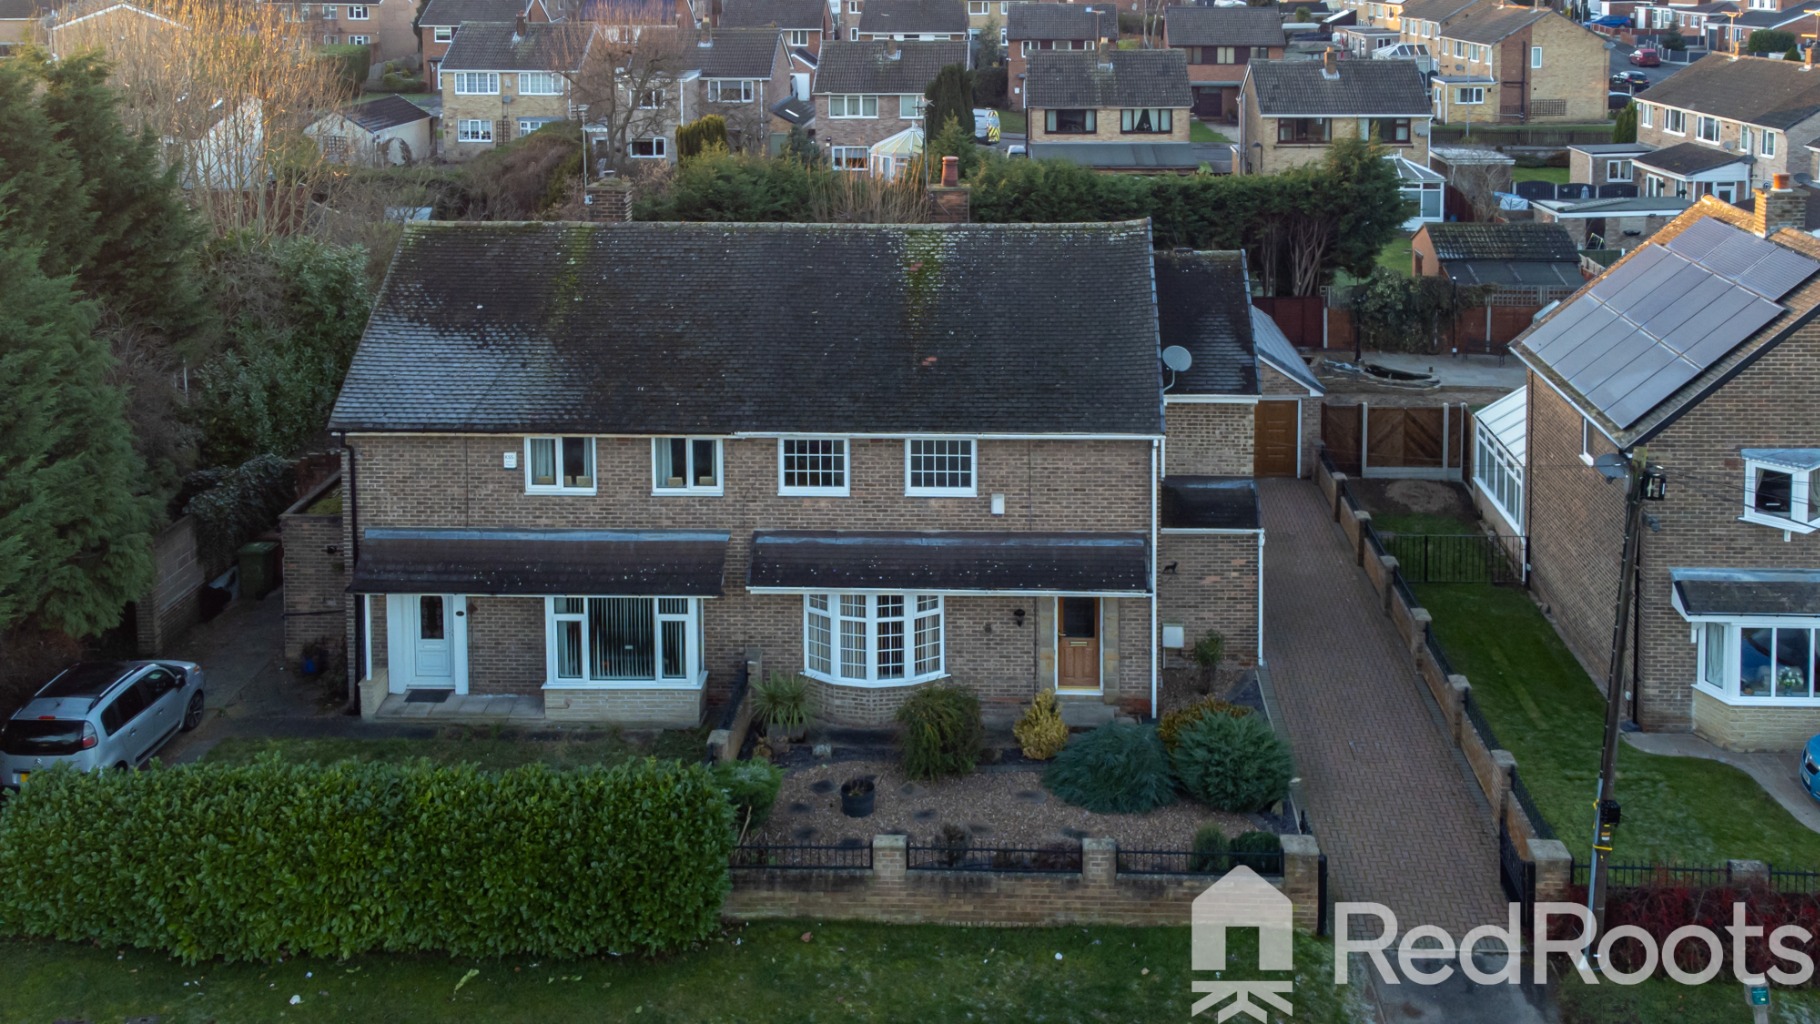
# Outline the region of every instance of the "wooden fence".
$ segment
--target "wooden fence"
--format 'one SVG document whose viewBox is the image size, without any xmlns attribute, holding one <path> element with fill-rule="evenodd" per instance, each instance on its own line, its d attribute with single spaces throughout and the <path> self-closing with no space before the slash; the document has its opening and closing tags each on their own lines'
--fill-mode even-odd
<svg viewBox="0 0 1820 1024">
<path fill-rule="evenodd" d="M 1471 413 L 1465 403 L 1446 403 L 1429 406 L 1386 406 L 1362 402 L 1356 405 L 1325 405 L 1322 410 L 1322 437 L 1324 449 L 1338 471 L 1362 477 L 1404 477 L 1438 479 L 1469 479 L 1472 435 Z"/>
</svg>

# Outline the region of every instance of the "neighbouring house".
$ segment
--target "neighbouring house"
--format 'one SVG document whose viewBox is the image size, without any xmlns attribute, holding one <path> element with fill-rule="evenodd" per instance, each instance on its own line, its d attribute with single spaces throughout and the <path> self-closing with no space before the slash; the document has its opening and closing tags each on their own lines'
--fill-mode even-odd
<svg viewBox="0 0 1820 1024">
<path fill-rule="evenodd" d="M 964 0 L 867 0 L 849 38 L 861 41 L 885 40 L 896 41 L 954 41 L 967 42 L 970 38 L 968 16 Z"/>
<path fill-rule="evenodd" d="M 169 32 L 188 31 L 187 27 L 168 17 L 130 3 L 107 0 L 84 0 L 68 4 L 44 14 L 39 23 L 39 37 L 53 57 L 61 59 L 88 49 L 107 50 L 111 45 L 130 40 L 134 46 L 157 47 L 160 36 Z"/>
<path fill-rule="evenodd" d="M 1653 147 L 1640 142 L 1620 143 L 1573 144 L 1568 147 L 1569 165 L 1569 181 L 1600 186 L 1615 184 L 1635 184 L 1634 159 L 1651 151 Z"/>
<path fill-rule="evenodd" d="M 1029 156 L 1066 159 L 1104 170 L 1151 172 L 1191 172 L 1201 163 L 1189 135 L 1192 98 L 1187 71 L 1187 55 L 1179 50 L 1036 51 L 1029 55 L 1025 95 Z"/>
<path fill-rule="evenodd" d="M 1644 454 L 1666 474 L 1666 498 L 1647 502 L 1648 526 L 1641 535 L 1623 713 L 1647 731 L 1693 731 L 1730 750 L 1797 749 L 1820 728 L 1820 698 L 1814 663 L 1820 602 L 1820 419 L 1811 400 L 1820 336 L 1809 323 L 1820 304 L 1820 241 L 1801 230 L 1806 208 L 1803 194 L 1782 177 L 1756 192 L 1754 212 L 1705 197 L 1520 338 L 1513 349 L 1528 369 L 1524 509 L 1534 587 L 1570 646 L 1586 664 L 1604 666 L 1609 658 L 1622 547 L 1623 487 L 1605 482 L 1600 459 Z"/>
<path fill-rule="evenodd" d="M 1028 4 L 1054 2 L 1054 0 L 966 0 L 969 38 L 976 41 L 982 39 L 986 32 L 996 26 L 997 40 L 1002 47 L 1008 45 L 1009 38 L 1008 25 L 1011 11 Z"/>
<path fill-rule="evenodd" d="M 1008 16 L 1007 75 L 1009 104 L 1016 109 L 1023 108 L 1023 88 L 1027 75 L 1029 54 L 1039 51 L 1060 50 L 1096 50 L 1115 46 L 1119 37 L 1117 7 L 1111 3 L 1081 5 L 1049 2 L 1020 2 L 1012 5 Z"/>
<path fill-rule="evenodd" d="M 1747 203 L 1753 188 L 1777 174 L 1806 169 L 1806 144 L 1820 137 L 1820 79 L 1800 62 L 1741 57 L 1699 60 L 1637 96 L 1638 141 L 1654 149 L 1633 159 L 1643 194 L 1693 199 L 1709 194 L 1731 203 Z"/>
<path fill-rule="evenodd" d="M 39 5 L 41 0 L 0 0 L 0 57 L 6 57 L 23 44 L 35 41 L 38 37 L 37 24 L 43 13 Z"/>
<path fill-rule="evenodd" d="M 1761 30 L 1777 30 L 1800 34 L 1811 29 L 1813 15 L 1804 9 L 1805 4 L 1791 3 L 1786 10 L 1759 8 L 1754 2 L 1751 9 L 1740 13 L 1734 18 L 1722 19 L 1709 27 L 1711 48 L 1729 54 L 1741 54 L 1752 33 Z"/>
<path fill-rule="evenodd" d="M 371 0 L 356 4 L 307 3 L 276 0 L 286 8 L 286 20 L 306 23 L 311 40 L 327 45 L 343 44 L 368 46 L 375 61 L 409 59 L 419 54 L 418 32 L 413 22 L 418 6 L 410 0 Z"/>
<path fill-rule="evenodd" d="M 1266 368 L 1235 334 L 1253 321 L 1242 272 L 1225 272 L 1221 324 L 1159 311 L 1155 257 L 1147 222 L 1037 225 L 408 224 L 330 420 L 345 453 L 344 545 L 351 558 L 348 660 L 372 706 L 422 690 L 473 696 L 520 695 L 549 719 L 693 727 L 750 666 L 809 679 L 815 715 L 829 724 L 882 725 L 918 686 L 946 680 L 977 690 L 990 711 L 1006 716 L 1047 688 L 1075 707 L 1155 714 L 1163 652 L 1188 646 L 1187 623 L 1215 623 L 1233 661 L 1253 663 L 1260 648 L 1257 583 L 1261 536 L 1249 480 L 1253 399 L 1279 393 L 1285 409 L 1313 390 L 1295 366 Z M 722 282 L 764 278 L 785 265 L 817 282 L 817 302 L 770 310 Z M 1231 421 L 1230 437 L 1184 420 L 1164 470 L 1165 389 Z M 1170 383 L 1161 364 L 1160 340 L 1199 346 L 1194 367 Z M 979 295 L 1041 294 L 1041 303 L 979 303 Z"/>
<path fill-rule="evenodd" d="M 944 66 L 965 62 L 967 42 L 892 42 L 881 40 L 850 42 L 837 39 L 825 48 L 814 85 L 816 140 L 827 152 L 834 168 L 892 178 L 922 151 L 924 92 Z"/>
<path fill-rule="evenodd" d="M 669 25 L 633 26 L 618 24 L 596 28 L 591 68 L 604 69 L 611 61 L 613 100 L 590 105 L 584 129 L 588 138 L 591 173 L 596 176 L 615 166 L 639 166 L 644 162 L 677 160 L 675 141 L 677 127 L 696 119 L 701 100 L 698 69 L 693 66 L 700 51 L 693 43 L 694 34 Z M 584 97 L 605 86 L 597 75 L 584 75 Z"/>
<path fill-rule="evenodd" d="M 325 115 L 305 129 L 305 134 L 315 139 L 325 159 L 333 163 L 363 166 L 388 166 L 407 165 L 429 159 L 434 155 L 431 114 L 400 96 L 385 96 L 365 103 L 352 105 Z"/>
<path fill-rule="evenodd" d="M 441 60 L 442 126 L 441 153 L 450 160 L 465 160 L 534 132 L 545 125 L 575 118 L 571 102 L 572 76 L 581 68 L 592 40 L 591 34 L 562 23 L 531 23 L 522 18 L 515 23 L 465 23 Z"/>
<path fill-rule="evenodd" d="M 1432 88 L 1436 123 L 1458 124 L 1496 122 L 1540 123 L 1555 122 L 1592 123 L 1606 118 L 1606 83 L 1610 70 L 1608 42 L 1569 19 L 1544 7 L 1523 8 L 1487 3 L 1468 8 L 1443 23 L 1430 47 L 1439 72 Z"/>
<path fill-rule="evenodd" d="M 1584 281 L 1579 271 L 1580 253 L 1569 233 L 1559 225 L 1528 222 L 1509 223 L 1445 222 L 1424 225 L 1411 240 L 1413 275 L 1444 277 L 1456 285 L 1488 287 L 1502 291 L 1541 289 L 1549 293 L 1544 302 L 1578 288 Z"/>
<path fill-rule="evenodd" d="M 1471 9 L 1486 4 L 1492 0 L 1410 0 L 1403 8 L 1400 29 L 1400 39 L 1405 43 L 1425 45 L 1433 56 L 1439 57 L 1439 42 L 1443 27 L 1449 24 L 1454 18 Z"/>
<path fill-rule="evenodd" d="M 1286 39 L 1280 14 L 1274 8 L 1171 6 L 1164 9 L 1163 46 L 1186 52 L 1194 116 L 1206 120 L 1236 123 L 1239 114 L 1238 93 L 1250 60 L 1276 60 L 1285 57 Z"/>
<path fill-rule="evenodd" d="M 1334 139 L 1376 137 L 1394 153 L 1420 165 L 1427 162 L 1431 113 L 1422 74 L 1407 60 L 1338 60 L 1330 49 L 1321 60 L 1251 61 L 1240 89 L 1239 141 L 1235 147 L 1234 173 L 1273 173 L 1324 160 Z"/>
<path fill-rule="evenodd" d="M 1404 0 L 1340 0 L 1338 7 L 1355 13 L 1358 24 L 1373 26 L 1395 32 L 1400 29 L 1405 4 Z"/>
<path fill-rule="evenodd" d="M 833 33 L 833 26 L 829 5 L 823 0 L 727 0 L 719 18 L 718 27 L 722 29 L 755 28 L 772 27 L 781 33 L 786 47 L 819 56 L 825 38 Z"/>
<path fill-rule="evenodd" d="M 1690 207 L 1693 203 L 1686 199 L 1641 196 L 1569 200 L 1530 200 L 1530 206 L 1537 224 L 1558 225 L 1567 231 L 1576 246 L 1582 249 L 1626 249 L 1634 247 L 1655 234 Z"/>
<path fill-rule="evenodd" d="M 531 23 L 547 23 L 555 20 L 543 0 L 427 0 L 417 23 L 419 53 L 423 64 L 426 81 L 434 87 L 444 58 L 464 22 L 513 24 L 520 17 Z"/>
<path fill-rule="evenodd" d="M 776 29 L 764 28 L 719 29 L 702 35 L 696 42 L 694 53 L 684 59 L 698 71 L 695 100 L 691 105 L 696 117 L 714 115 L 725 119 L 730 146 L 736 151 L 767 152 L 775 135 L 788 132 L 788 121 L 773 109 L 794 96 L 794 67 L 782 35 Z"/>
</svg>

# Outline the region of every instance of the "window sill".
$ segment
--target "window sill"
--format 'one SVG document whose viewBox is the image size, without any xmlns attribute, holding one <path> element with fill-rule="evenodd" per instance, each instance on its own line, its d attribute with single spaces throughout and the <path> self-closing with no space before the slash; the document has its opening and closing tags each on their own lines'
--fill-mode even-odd
<svg viewBox="0 0 1820 1024">
<path fill-rule="evenodd" d="M 724 487 L 699 487 L 695 488 L 681 487 L 669 488 L 653 488 L 651 494 L 657 497 L 716 496 L 724 496 Z"/>
<path fill-rule="evenodd" d="M 905 496 L 909 498 L 978 498 L 977 489 L 906 489 Z"/>
<path fill-rule="evenodd" d="M 620 680 L 602 681 L 552 680 L 544 682 L 542 689 L 548 691 L 632 691 L 655 690 L 699 690 L 705 686 L 707 674 L 704 670 L 694 682 L 683 680 Z"/>
<path fill-rule="evenodd" d="M 820 672 L 804 669 L 802 674 L 810 678 L 829 685 L 855 689 L 894 689 L 914 686 L 949 678 L 946 672 L 900 679 L 880 680 L 867 680 L 839 679 Z"/>
<path fill-rule="evenodd" d="M 597 496 L 597 488 L 585 489 L 576 489 L 527 487 L 525 493 L 529 495 L 542 496 Z"/>
<path fill-rule="evenodd" d="M 802 489 L 780 489 L 778 493 L 779 497 L 839 497 L 844 498 L 850 496 L 850 490 L 846 488 L 834 489 Z M 863 170 L 863 168 L 855 168 L 852 170 Z"/>
<path fill-rule="evenodd" d="M 1728 694 L 1703 682 L 1695 682 L 1693 689 L 1731 707 L 1749 708 L 1753 707 L 1772 708 L 1784 707 L 1820 708 L 1820 697 L 1759 697 Z"/>
<path fill-rule="evenodd" d="M 1793 533 L 1806 534 L 1813 533 L 1818 527 L 1812 524 L 1805 524 L 1793 519 L 1780 518 L 1750 511 L 1746 511 L 1738 520 L 1742 522 L 1758 525 Z"/>
</svg>

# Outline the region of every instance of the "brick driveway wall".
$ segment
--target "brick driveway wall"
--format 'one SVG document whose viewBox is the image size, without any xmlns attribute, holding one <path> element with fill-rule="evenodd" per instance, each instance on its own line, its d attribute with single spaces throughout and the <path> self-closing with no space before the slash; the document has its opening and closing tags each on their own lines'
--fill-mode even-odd
<svg viewBox="0 0 1820 1024">
<path fill-rule="evenodd" d="M 1505 902 L 1498 883 L 1497 835 L 1490 812 L 1440 728 L 1438 712 L 1418 677 L 1413 662 L 1337 527 L 1318 488 L 1308 481 L 1259 480 L 1268 541 L 1265 547 L 1265 649 L 1267 666 L 1294 750 L 1311 825 L 1330 862 L 1330 896 L 1337 901 L 1368 901 L 1389 905 L 1403 930 L 1418 924 L 1439 924 L 1457 937 L 1473 926 L 1505 921 Z"/>
</svg>

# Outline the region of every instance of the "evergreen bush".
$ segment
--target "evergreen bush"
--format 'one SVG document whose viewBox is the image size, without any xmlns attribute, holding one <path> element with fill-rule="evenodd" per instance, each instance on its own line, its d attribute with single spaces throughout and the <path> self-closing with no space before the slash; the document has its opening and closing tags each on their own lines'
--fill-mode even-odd
<svg viewBox="0 0 1820 1024">
<path fill-rule="evenodd" d="M 1170 770 L 1169 759 L 1154 727 L 1114 721 L 1072 741 L 1054 760 L 1044 774 L 1044 785 L 1061 800 L 1097 813 L 1141 813 L 1174 803 L 1176 796 L 1175 781 Z"/>
<path fill-rule="evenodd" d="M 1158 734 L 1167 749 L 1174 750 L 1181 730 L 1206 715 L 1217 714 L 1241 717 L 1251 714 L 1253 709 L 1243 705 L 1239 705 L 1215 698 L 1207 698 L 1182 708 L 1165 713 L 1158 722 Z"/>
<path fill-rule="evenodd" d="M 1189 870 L 1196 873 L 1214 873 L 1226 871 L 1228 864 L 1229 840 L 1219 826 L 1208 823 L 1197 830 L 1192 845 Z"/>
<path fill-rule="evenodd" d="M 978 698 L 971 690 L 950 684 L 924 687 L 911 696 L 899 710 L 896 717 L 902 728 L 900 740 L 905 771 L 911 778 L 931 780 L 969 774 L 975 769 L 984 737 Z"/>
<path fill-rule="evenodd" d="M 1171 762 L 1186 792 L 1217 810 L 1243 813 L 1259 811 L 1285 796 L 1293 767 L 1287 747 L 1262 715 L 1239 716 L 1205 715 L 1178 731 L 1176 744 L 1171 753 Z"/>
<path fill-rule="evenodd" d="M 1068 726 L 1062 719 L 1054 692 L 1045 688 L 1037 694 L 1031 705 L 1014 726 L 1013 733 L 1024 755 L 1034 760 L 1049 760 L 1066 746 L 1069 736 Z"/>
<path fill-rule="evenodd" d="M 1232 838 L 1229 845 L 1233 867 L 1244 864 L 1260 874 L 1270 875 L 1281 874 L 1283 869 L 1281 837 L 1272 832 L 1253 830 Z"/>
<path fill-rule="evenodd" d="M 733 824 L 736 836 L 743 830 L 761 825 L 767 820 L 780 791 L 783 778 L 783 770 L 766 760 L 748 760 L 722 763 L 713 767 L 715 781 L 727 798 L 733 810 Z"/>
</svg>

